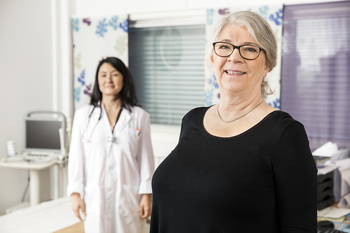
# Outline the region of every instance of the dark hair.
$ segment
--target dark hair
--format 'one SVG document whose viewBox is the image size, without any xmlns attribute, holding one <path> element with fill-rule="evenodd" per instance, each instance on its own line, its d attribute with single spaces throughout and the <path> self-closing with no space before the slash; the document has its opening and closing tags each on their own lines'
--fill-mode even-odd
<svg viewBox="0 0 350 233">
<path fill-rule="evenodd" d="M 121 98 L 121 102 L 122 106 L 130 111 L 131 111 L 131 106 L 137 106 L 137 99 L 135 91 L 135 87 L 134 83 L 133 78 L 129 70 L 121 60 L 115 57 L 108 57 L 100 61 L 97 67 L 95 78 L 95 83 L 93 89 L 92 96 L 91 94 L 90 104 L 96 107 L 98 106 L 100 100 L 101 102 L 102 100 L 102 94 L 99 87 L 98 80 L 98 75 L 100 68 L 104 63 L 108 63 L 114 67 L 118 71 L 123 75 L 123 87 L 119 94 L 116 98 Z"/>
</svg>

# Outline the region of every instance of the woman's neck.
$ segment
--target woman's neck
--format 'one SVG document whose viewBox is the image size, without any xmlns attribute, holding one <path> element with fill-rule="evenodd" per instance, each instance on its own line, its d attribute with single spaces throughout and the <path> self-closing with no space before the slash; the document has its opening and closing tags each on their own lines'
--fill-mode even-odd
<svg viewBox="0 0 350 233">
<path fill-rule="evenodd" d="M 111 129 L 113 132 L 113 128 L 116 123 L 118 116 L 119 113 L 121 109 L 121 103 L 122 103 L 120 98 L 116 99 L 112 96 L 103 96 L 102 98 L 102 102 L 108 118 L 109 124 L 111 125 Z"/>
<path fill-rule="evenodd" d="M 111 96 L 103 96 L 102 99 L 102 101 L 104 105 L 104 107 L 107 112 L 112 111 L 119 110 L 121 107 L 121 99 L 119 98 L 116 99 L 115 97 Z"/>
<path fill-rule="evenodd" d="M 260 93 L 251 93 L 251 94 L 247 96 L 233 95 L 229 96 L 225 95 L 221 95 L 220 102 L 220 112 L 224 119 L 232 119 L 241 115 L 245 113 L 249 110 L 253 108 L 257 105 L 262 101 L 262 98 Z"/>
</svg>

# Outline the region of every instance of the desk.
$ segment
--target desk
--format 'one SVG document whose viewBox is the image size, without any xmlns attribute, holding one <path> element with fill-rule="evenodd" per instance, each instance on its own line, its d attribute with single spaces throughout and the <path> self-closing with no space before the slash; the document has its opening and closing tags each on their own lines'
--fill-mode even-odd
<svg viewBox="0 0 350 233">
<path fill-rule="evenodd" d="M 45 163 L 32 163 L 24 161 L 18 162 L 6 162 L 6 158 L 2 158 L 1 160 L 0 158 L 0 166 L 9 168 L 20 169 L 30 170 L 30 201 L 31 207 L 40 203 L 40 179 L 39 175 L 40 171 L 48 168 L 56 164 L 58 160 L 53 160 L 49 162 Z"/>
<path fill-rule="evenodd" d="M 60 230 L 53 232 L 56 233 L 82 233 L 86 232 L 84 230 L 84 222 L 79 222 L 73 225 Z"/>
</svg>

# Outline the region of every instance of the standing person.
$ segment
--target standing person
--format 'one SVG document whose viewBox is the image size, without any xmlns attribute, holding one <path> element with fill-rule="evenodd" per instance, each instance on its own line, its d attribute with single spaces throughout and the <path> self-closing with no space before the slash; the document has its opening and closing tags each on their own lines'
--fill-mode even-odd
<svg viewBox="0 0 350 233">
<path fill-rule="evenodd" d="M 207 59 L 212 66 L 219 85 L 221 95 L 219 104 L 208 107 L 195 108 L 184 116 L 178 145 L 155 171 L 152 182 L 153 194 L 153 207 L 151 219 L 151 233 L 214 233 L 250 232 L 277 233 L 315 233 L 317 226 L 317 169 L 310 150 L 307 136 L 302 124 L 292 118 L 289 114 L 271 107 L 262 98 L 271 92 L 264 77 L 276 66 L 277 50 L 277 43 L 269 25 L 261 16 L 252 12 L 238 12 L 226 16 L 219 22 L 207 53 Z"/>
<path fill-rule="evenodd" d="M 86 233 L 142 233 L 147 229 L 145 218 L 151 214 L 151 179 L 154 168 L 154 161 L 150 135 L 150 118 L 148 113 L 138 107 L 133 79 L 128 69 L 120 59 L 113 57 L 108 57 L 99 62 L 96 73 L 95 82 L 90 104 L 76 111 L 74 120 L 69 157 L 68 188 L 67 192 L 72 200 L 72 207 L 76 216 L 81 220 L 80 209 L 85 216 L 84 228 Z"/>
</svg>

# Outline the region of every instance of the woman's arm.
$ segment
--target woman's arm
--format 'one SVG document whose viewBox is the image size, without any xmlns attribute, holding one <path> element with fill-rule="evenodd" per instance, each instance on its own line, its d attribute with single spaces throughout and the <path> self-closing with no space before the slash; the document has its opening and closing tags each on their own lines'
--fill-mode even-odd
<svg viewBox="0 0 350 233">
<path fill-rule="evenodd" d="M 138 163 L 138 167 L 140 176 L 139 194 L 151 194 L 152 192 L 151 186 L 151 182 L 154 170 L 154 158 L 150 132 L 150 118 L 147 112 L 146 114 L 142 114 L 140 133 L 140 136 L 138 144 L 138 150 L 136 155 L 136 159 Z"/>
<path fill-rule="evenodd" d="M 79 193 L 72 193 L 71 196 L 72 208 L 77 218 L 79 218 L 82 222 L 83 220 L 80 215 L 80 210 L 85 217 L 86 213 L 85 208 L 85 204 L 81 197 Z"/>
<path fill-rule="evenodd" d="M 281 136 L 275 146 L 273 156 L 271 160 L 274 176 L 277 204 L 280 232 L 283 233 L 293 233 L 297 232 L 304 233 L 308 232 L 313 233 L 317 231 L 317 169 L 309 147 L 309 143 L 303 125 L 298 122 L 296 122 L 288 126 Z"/>
<path fill-rule="evenodd" d="M 140 201 L 140 216 L 143 220 L 144 219 L 150 216 L 151 214 L 152 209 L 151 194 L 143 194 Z"/>
<path fill-rule="evenodd" d="M 75 115 L 73 125 L 71 141 L 69 154 L 68 173 L 68 180 L 67 195 L 71 196 L 72 204 L 72 208 L 77 217 L 82 220 L 79 213 L 80 208 L 85 215 L 85 205 L 82 199 L 84 192 L 84 157 L 83 144 L 81 140 L 83 129 L 82 125 L 84 121 L 84 112 L 82 110 L 78 110 Z"/>
</svg>

